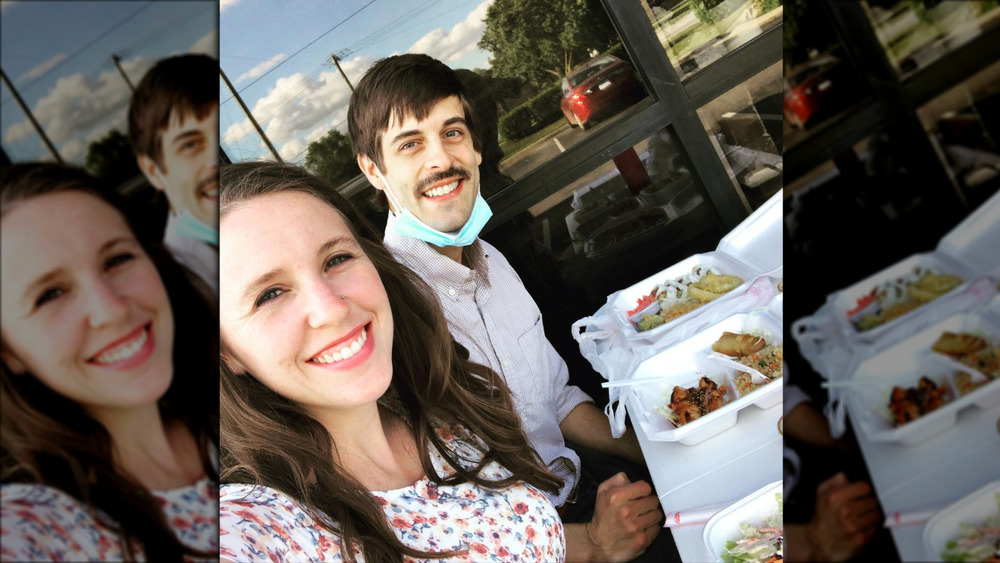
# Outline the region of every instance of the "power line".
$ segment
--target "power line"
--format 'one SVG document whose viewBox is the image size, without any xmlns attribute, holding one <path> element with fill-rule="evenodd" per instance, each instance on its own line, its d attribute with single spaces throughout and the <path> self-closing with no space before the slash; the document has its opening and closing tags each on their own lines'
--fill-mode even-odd
<svg viewBox="0 0 1000 563">
<path fill-rule="evenodd" d="M 258 81 L 262 79 L 292 58 L 327 35 L 334 30 L 351 19 L 356 15 L 375 2 L 375 0 L 370 0 L 370 1 L 343 20 L 310 42 L 288 57 L 283 60 L 246 86 L 239 90 L 240 93 L 249 88 Z"/>
</svg>

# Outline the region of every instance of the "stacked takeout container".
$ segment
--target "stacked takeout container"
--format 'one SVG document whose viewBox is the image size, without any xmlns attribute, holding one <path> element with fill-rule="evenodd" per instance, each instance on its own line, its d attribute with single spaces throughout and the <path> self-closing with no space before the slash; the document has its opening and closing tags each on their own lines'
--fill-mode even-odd
<svg viewBox="0 0 1000 563">
<path fill-rule="evenodd" d="M 885 444 L 880 448 L 892 448 L 892 455 L 879 455 L 877 459 L 866 459 L 875 482 L 883 475 L 893 475 L 892 484 L 880 497 L 892 504 L 911 477 L 915 484 L 923 465 L 932 466 L 945 447 L 955 455 L 996 456 L 987 452 L 995 446 L 966 437 L 990 435 L 990 429 L 979 427 L 996 423 L 993 416 L 976 416 L 977 410 L 986 414 L 1000 403 L 1000 379 L 992 379 L 931 349 L 944 332 L 973 334 L 986 340 L 988 345 L 1000 346 L 1000 297 L 996 288 L 1000 282 L 1000 196 L 999 192 L 941 239 L 935 250 L 914 254 L 846 288 L 832 293 L 815 313 L 792 323 L 791 332 L 805 358 L 824 379 L 830 397 L 825 409 L 835 436 L 845 431 L 848 413 L 864 444 Z M 876 286 L 911 273 L 916 267 L 961 277 L 961 284 L 937 298 L 872 329 L 860 332 L 851 321 L 852 309 L 865 305 L 863 300 Z M 944 405 L 904 424 L 894 425 L 888 405 L 893 388 L 915 388 L 923 375 L 946 388 Z M 929 522 L 924 535 L 931 534 L 936 538 L 928 544 L 927 557 L 938 558 L 937 543 L 943 526 L 950 526 L 949 533 L 958 534 L 958 521 L 941 522 L 945 514 L 964 514 L 960 491 L 986 484 L 981 475 L 1000 477 L 998 465 L 983 473 L 956 465 L 949 481 L 933 486 L 934 495 L 954 489 L 956 505 L 940 512 L 941 518 Z M 956 385 L 956 375 L 962 370 L 983 384 L 963 394 Z"/>
<path fill-rule="evenodd" d="M 712 493 L 730 505 L 762 486 L 781 478 L 781 460 L 771 452 L 780 447 L 781 436 L 778 429 L 783 377 L 744 395 L 734 389 L 733 380 L 740 371 L 730 363 L 713 356 L 711 345 L 726 332 L 747 332 L 764 337 L 770 345 L 782 343 L 781 293 L 777 287 L 782 278 L 782 194 L 781 190 L 721 240 L 714 251 L 693 255 L 639 282 L 611 294 L 596 313 L 573 324 L 573 334 L 583 354 L 606 381 L 610 400 L 606 411 L 616 437 L 624 431 L 626 411 L 659 455 L 643 450 L 648 462 L 662 454 L 668 462 L 649 466 L 663 509 L 670 512 L 704 508 L 705 489 L 691 485 L 707 477 L 714 483 Z M 635 322 L 639 316 L 629 317 L 628 312 L 658 284 L 689 274 L 696 267 L 739 277 L 743 280 L 737 288 L 652 330 L 639 331 Z M 681 426 L 675 426 L 660 412 L 666 409 L 673 386 L 694 387 L 702 375 L 727 388 L 723 407 Z M 765 418 L 746 410 L 771 414 Z"/>
</svg>

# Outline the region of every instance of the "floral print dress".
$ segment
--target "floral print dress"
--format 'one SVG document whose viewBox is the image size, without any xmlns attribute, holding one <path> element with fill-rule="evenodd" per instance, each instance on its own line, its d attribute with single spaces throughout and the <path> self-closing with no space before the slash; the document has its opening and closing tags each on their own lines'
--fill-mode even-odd
<svg viewBox="0 0 1000 563">
<path fill-rule="evenodd" d="M 103 523 L 108 517 L 97 517 L 94 511 L 75 498 L 57 489 L 43 485 L 14 483 L 2 485 L 0 492 L 0 561 L 121 561 L 124 557 L 118 535 Z M 151 493 L 160 501 L 168 522 L 182 543 L 197 550 L 214 552 L 218 550 L 218 512 L 217 489 L 211 480 L 204 478 L 194 484 L 176 489 Z M 140 553 L 137 558 L 145 560 L 144 555 Z"/>
<path fill-rule="evenodd" d="M 565 535 L 560 517 L 544 493 L 522 481 L 504 490 L 491 490 L 469 483 L 452 486 L 439 486 L 423 477 L 412 486 L 388 491 L 373 491 L 372 495 L 383 508 L 387 520 L 404 545 L 425 551 L 463 550 L 452 561 L 563 561 L 565 557 Z M 226 483 L 220 489 L 220 557 L 241 563 L 251 561 L 341 561 L 341 538 L 322 527 L 289 496 L 268 487 Z M 445 429 L 436 432 L 461 459 L 481 459 L 481 454 Z M 439 476 L 455 473 L 434 447 L 430 447 L 431 460 Z M 494 461 L 484 468 L 481 475 L 493 479 L 505 477 L 510 473 Z M 361 551 L 355 546 L 355 559 L 363 562 Z"/>
</svg>

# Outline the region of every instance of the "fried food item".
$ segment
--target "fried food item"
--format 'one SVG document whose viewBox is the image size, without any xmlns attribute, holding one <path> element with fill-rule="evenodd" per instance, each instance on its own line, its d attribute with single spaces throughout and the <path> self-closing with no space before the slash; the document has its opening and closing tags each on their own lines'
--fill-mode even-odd
<svg viewBox="0 0 1000 563">
<path fill-rule="evenodd" d="M 951 290 L 960 285 L 964 281 L 960 277 L 948 274 L 936 274 L 928 272 L 907 288 L 907 292 L 910 297 L 924 303 L 928 302 Z"/>
<path fill-rule="evenodd" d="M 887 308 L 882 315 L 883 322 L 888 322 L 909 312 L 918 307 L 923 303 L 911 301 L 906 301 L 897 303 Z"/>
<path fill-rule="evenodd" d="M 946 385 L 939 386 L 926 376 L 921 376 L 917 388 L 904 388 L 897 386 L 893 387 L 888 407 L 892 414 L 894 426 L 900 426 L 916 419 L 923 415 L 933 411 L 945 404 L 948 389 Z"/>
<path fill-rule="evenodd" d="M 985 339 L 968 333 L 954 333 L 946 330 L 931 347 L 934 351 L 951 356 L 964 356 L 975 352 L 983 348 L 987 345 Z"/>
<path fill-rule="evenodd" d="M 781 280 L 779 280 L 777 285 L 777 289 L 779 292 L 783 292 L 783 279 Z"/>
<path fill-rule="evenodd" d="M 992 380 L 1000 378 L 1000 345 L 999 345 L 976 351 L 968 355 L 958 358 L 960 362 L 975 369 Z"/>
<path fill-rule="evenodd" d="M 708 271 L 702 278 L 688 286 L 688 294 L 704 303 L 715 299 L 737 287 L 743 282 L 742 278 L 736 276 L 726 275 L 718 275 Z"/>
<path fill-rule="evenodd" d="M 726 392 L 725 386 L 720 386 L 707 377 L 701 376 L 697 387 L 686 388 L 679 386 L 675 386 L 671 394 L 669 407 L 673 416 L 668 416 L 676 426 L 681 426 L 722 407 L 725 402 L 724 396 Z"/>
<path fill-rule="evenodd" d="M 738 334 L 726 331 L 716 342 L 712 344 L 712 350 L 719 353 L 734 357 L 746 356 L 759 351 L 766 346 L 766 342 L 764 338 L 747 334 Z"/>
<path fill-rule="evenodd" d="M 691 301 L 686 301 L 684 302 L 679 302 L 665 310 L 661 310 L 660 315 L 664 317 L 665 321 L 669 321 L 680 316 L 696 309 L 702 305 L 702 303 Z"/>
</svg>

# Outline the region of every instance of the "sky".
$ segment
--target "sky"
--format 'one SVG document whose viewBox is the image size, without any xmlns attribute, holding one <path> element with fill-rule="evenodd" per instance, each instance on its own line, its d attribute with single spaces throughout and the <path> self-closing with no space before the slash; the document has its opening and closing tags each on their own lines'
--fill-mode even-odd
<svg viewBox="0 0 1000 563">
<path fill-rule="evenodd" d="M 284 160 L 303 164 L 309 143 L 324 136 L 331 128 L 347 133 L 346 112 L 351 90 L 331 60 L 331 54 L 338 54 L 343 71 L 353 85 L 376 60 L 395 54 L 419 52 L 428 54 L 455 68 L 489 68 L 489 53 L 476 47 L 484 29 L 483 19 L 492 0 L 295 0 L 220 0 L 220 64 L 225 75 Z M 232 161 L 274 158 L 225 83 L 220 78 L 220 143 Z"/>
<path fill-rule="evenodd" d="M 113 128 L 127 135 L 127 110 L 131 91 L 111 60 L 112 53 L 119 55 L 123 70 L 135 85 L 158 58 L 188 52 L 205 53 L 218 58 L 218 3 L 214 1 L 156 2 L 56 2 L 2 1 L 0 7 L 0 66 L 66 162 L 83 165 L 89 143 L 103 137 Z M 0 141 L 12 161 L 54 160 L 5 83 L 1 90 Z"/>
</svg>

